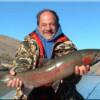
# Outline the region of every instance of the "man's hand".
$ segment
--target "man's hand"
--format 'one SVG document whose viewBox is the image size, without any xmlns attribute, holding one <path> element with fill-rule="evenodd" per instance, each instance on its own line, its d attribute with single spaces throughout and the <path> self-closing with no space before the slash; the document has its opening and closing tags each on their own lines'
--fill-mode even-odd
<svg viewBox="0 0 100 100">
<path fill-rule="evenodd" d="M 24 84 L 22 82 L 19 78 L 15 78 L 12 80 L 8 81 L 7 86 L 10 87 L 15 88 L 16 87 L 20 87 Z M 16 73 L 12 70 L 10 70 L 10 74 L 14 76 Z"/>
<path fill-rule="evenodd" d="M 90 66 L 88 65 L 86 66 L 82 65 L 80 66 L 75 66 L 75 74 L 83 75 L 87 73 L 90 69 Z"/>
</svg>

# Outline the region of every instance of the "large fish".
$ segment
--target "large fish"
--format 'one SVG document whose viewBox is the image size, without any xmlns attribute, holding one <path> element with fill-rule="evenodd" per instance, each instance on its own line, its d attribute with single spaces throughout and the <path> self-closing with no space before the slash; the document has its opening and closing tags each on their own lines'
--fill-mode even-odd
<svg viewBox="0 0 100 100">
<path fill-rule="evenodd" d="M 86 49 L 82 50 L 79 50 L 68 54 L 60 58 L 53 60 L 52 60 L 43 66 L 34 70 L 27 71 L 25 72 L 17 73 L 17 75 L 16 76 L 6 75 L 2 77 L 0 76 L 1 79 L 0 79 L 2 82 L 6 82 L 16 77 L 22 80 L 25 86 L 28 86 L 36 88 L 44 85 L 50 83 L 55 82 L 55 81 L 63 79 L 73 74 L 74 73 L 74 69 L 76 65 L 89 65 L 91 66 L 100 61 L 100 49 Z"/>
</svg>

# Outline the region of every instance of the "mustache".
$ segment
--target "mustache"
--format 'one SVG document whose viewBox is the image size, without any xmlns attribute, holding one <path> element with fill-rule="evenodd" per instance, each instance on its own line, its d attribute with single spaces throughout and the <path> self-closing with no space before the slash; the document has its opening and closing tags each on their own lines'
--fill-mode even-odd
<svg viewBox="0 0 100 100">
<path fill-rule="evenodd" d="M 53 34 L 55 32 L 52 30 L 46 30 L 48 31 L 44 31 L 44 33 L 48 33 Z"/>
</svg>

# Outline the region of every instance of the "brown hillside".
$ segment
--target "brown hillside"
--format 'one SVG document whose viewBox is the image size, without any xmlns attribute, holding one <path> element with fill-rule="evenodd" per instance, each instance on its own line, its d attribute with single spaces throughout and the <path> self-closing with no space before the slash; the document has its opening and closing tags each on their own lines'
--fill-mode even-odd
<svg viewBox="0 0 100 100">
<path fill-rule="evenodd" d="M 7 62 L 11 63 L 11 62 L 14 57 L 20 43 L 18 40 L 7 36 L 0 35 L 0 63 L 9 63 Z"/>
</svg>

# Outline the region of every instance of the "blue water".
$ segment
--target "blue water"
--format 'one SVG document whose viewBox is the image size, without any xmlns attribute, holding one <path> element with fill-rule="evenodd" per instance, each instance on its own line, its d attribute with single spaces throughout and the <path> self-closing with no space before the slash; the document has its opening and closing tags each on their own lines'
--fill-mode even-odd
<svg viewBox="0 0 100 100">
<path fill-rule="evenodd" d="M 85 99 L 89 100 L 93 99 L 91 100 L 100 100 L 100 76 L 94 76 L 88 75 L 90 76 L 86 75 L 82 78 L 82 80 L 77 84 L 77 88 L 79 92 L 83 95 Z"/>
</svg>

